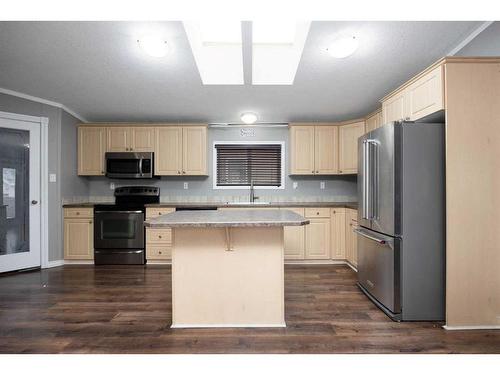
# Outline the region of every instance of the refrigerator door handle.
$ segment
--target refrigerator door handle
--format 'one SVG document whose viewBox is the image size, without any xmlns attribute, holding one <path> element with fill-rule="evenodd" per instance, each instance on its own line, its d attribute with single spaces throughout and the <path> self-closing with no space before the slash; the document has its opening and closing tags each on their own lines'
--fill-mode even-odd
<svg viewBox="0 0 500 375">
<path fill-rule="evenodd" d="M 368 211 L 369 211 L 368 191 L 369 179 L 369 168 L 368 145 L 368 141 L 364 139 L 362 150 L 363 161 L 363 165 L 362 198 L 363 199 L 362 206 L 362 219 L 370 219 Z"/>
<path fill-rule="evenodd" d="M 368 148 L 368 159 L 369 169 L 368 184 L 369 190 L 367 195 L 369 196 L 369 211 L 368 215 L 370 220 L 377 219 L 378 217 L 378 143 L 373 140 L 367 140 Z"/>
<path fill-rule="evenodd" d="M 384 245 L 388 242 L 386 240 L 380 239 L 373 236 L 369 235 L 361 230 L 362 229 L 354 229 L 354 232 L 364 237 L 374 241 L 380 244 Z"/>
</svg>

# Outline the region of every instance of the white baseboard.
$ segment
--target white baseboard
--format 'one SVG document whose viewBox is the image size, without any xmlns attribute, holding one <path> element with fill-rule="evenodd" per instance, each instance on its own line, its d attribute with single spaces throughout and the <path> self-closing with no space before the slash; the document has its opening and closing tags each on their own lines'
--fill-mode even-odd
<svg viewBox="0 0 500 375">
<path fill-rule="evenodd" d="M 45 268 L 50 268 L 62 266 L 66 263 L 65 262 L 64 260 L 56 260 L 54 261 L 50 261 L 43 267 L 41 268 L 47 269 Z"/>
<path fill-rule="evenodd" d="M 286 328 L 286 323 L 284 322 L 279 324 L 172 324 L 170 328 L 176 328 L 180 329 L 185 328 Z"/>
<path fill-rule="evenodd" d="M 496 330 L 500 329 L 500 325 L 490 325 L 492 326 L 487 325 L 481 326 L 483 325 L 473 326 L 452 326 L 444 325 L 443 328 L 447 330 Z"/>
<path fill-rule="evenodd" d="M 358 272 L 357 268 L 353 265 L 347 261 L 344 263 L 347 265 L 356 272 Z"/>
</svg>

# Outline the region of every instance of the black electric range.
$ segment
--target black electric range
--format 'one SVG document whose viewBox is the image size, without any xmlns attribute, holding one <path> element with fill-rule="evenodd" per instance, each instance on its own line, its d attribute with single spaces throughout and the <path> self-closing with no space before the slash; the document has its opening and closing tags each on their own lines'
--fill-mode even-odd
<svg viewBox="0 0 500 375">
<path fill-rule="evenodd" d="M 146 263 L 145 250 L 145 230 L 144 225 L 146 204 L 159 203 L 160 191 L 159 187 L 141 186 L 125 186 L 114 189 L 115 204 L 96 205 L 94 209 L 94 261 L 95 265 L 112 264 L 137 264 L 141 265 Z"/>
</svg>

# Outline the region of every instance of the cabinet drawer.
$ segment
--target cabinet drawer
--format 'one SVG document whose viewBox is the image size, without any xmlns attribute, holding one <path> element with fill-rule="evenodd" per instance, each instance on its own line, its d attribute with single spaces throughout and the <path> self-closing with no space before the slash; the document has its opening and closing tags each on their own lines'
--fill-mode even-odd
<svg viewBox="0 0 500 375">
<path fill-rule="evenodd" d="M 86 208 L 80 207 L 82 208 L 65 208 L 64 211 L 64 217 L 69 218 L 93 218 L 93 208 Z"/>
<path fill-rule="evenodd" d="M 165 246 L 147 246 L 146 249 L 146 259 L 149 260 L 170 260 L 171 258 L 171 246 L 167 245 L 163 245 Z"/>
<path fill-rule="evenodd" d="M 166 207 L 150 207 L 146 208 L 146 219 L 159 216 L 174 212 L 176 208 Z"/>
<path fill-rule="evenodd" d="M 166 243 L 170 244 L 172 241 L 172 233 L 171 229 L 149 229 L 149 227 L 146 231 L 146 242 L 147 244 L 152 243 Z"/>
<path fill-rule="evenodd" d="M 330 208 L 306 208 L 305 211 L 305 217 L 312 218 L 329 218 L 330 216 Z"/>
</svg>

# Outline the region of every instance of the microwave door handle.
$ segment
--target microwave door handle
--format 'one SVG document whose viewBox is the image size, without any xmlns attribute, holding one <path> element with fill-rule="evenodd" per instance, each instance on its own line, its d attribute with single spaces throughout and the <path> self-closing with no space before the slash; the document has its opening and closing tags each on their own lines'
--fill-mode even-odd
<svg viewBox="0 0 500 375">
<path fill-rule="evenodd" d="M 143 171 L 142 166 L 143 159 L 141 156 L 139 159 L 139 173 L 141 177 L 143 175 Z"/>
</svg>

